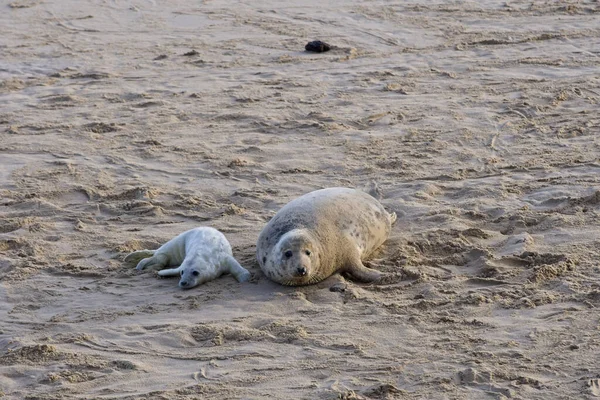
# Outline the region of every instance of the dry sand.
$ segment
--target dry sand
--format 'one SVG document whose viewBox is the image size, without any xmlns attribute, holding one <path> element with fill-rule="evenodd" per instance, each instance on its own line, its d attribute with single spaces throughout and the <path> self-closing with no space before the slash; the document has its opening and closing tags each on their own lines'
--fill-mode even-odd
<svg viewBox="0 0 600 400">
<path fill-rule="evenodd" d="M 11 399 L 497 399 L 590 399 L 600 397 L 600 138 L 600 4 L 596 1 L 367 2 L 277 1 L 77 1 L 17 0 L 0 4 L 0 397 Z M 391 237 L 371 265 L 383 271 L 401 273 L 402 279 L 382 286 L 349 282 L 342 293 L 328 290 L 340 277 L 310 287 L 288 288 L 267 281 L 254 260 L 255 241 L 263 225 L 283 204 L 308 191 L 329 186 L 349 186 L 380 193 L 383 205 L 400 216 Z M 129 251 L 156 247 L 180 232 L 204 224 L 224 231 L 239 261 L 255 275 L 252 283 L 238 284 L 230 275 L 188 291 L 179 290 L 176 278 L 164 279 L 126 267 L 121 260 Z M 303 45 L 318 38 L 338 47 L 326 54 L 308 54 Z"/>
</svg>

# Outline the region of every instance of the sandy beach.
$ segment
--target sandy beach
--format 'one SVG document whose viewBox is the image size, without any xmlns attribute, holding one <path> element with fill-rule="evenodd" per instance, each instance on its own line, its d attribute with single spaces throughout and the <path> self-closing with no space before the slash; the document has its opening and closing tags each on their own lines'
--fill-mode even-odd
<svg viewBox="0 0 600 400">
<path fill-rule="evenodd" d="M 87 399 L 600 399 L 600 2 L 596 1 L 339 1 L 225 1 L 11 0 L 0 3 L 0 398 L 38 400 Z M 354 187 L 376 195 L 386 209 L 399 215 L 389 239 L 368 265 L 399 278 L 384 284 L 365 284 L 337 275 L 310 287 L 284 287 L 264 277 L 255 258 L 256 240 L 264 224 L 286 203 L 312 190 L 336 186 Z M 225 233 L 239 262 L 253 274 L 252 281 L 241 284 L 228 275 L 187 291 L 177 287 L 177 280 L 126 266 L 122 259 L 134 250 L 155 249 L 184 230 L 209 225 Z M 305 43 L 319 38 L 334 47 L 327 53 L 305 52 Z"/>
</svg>

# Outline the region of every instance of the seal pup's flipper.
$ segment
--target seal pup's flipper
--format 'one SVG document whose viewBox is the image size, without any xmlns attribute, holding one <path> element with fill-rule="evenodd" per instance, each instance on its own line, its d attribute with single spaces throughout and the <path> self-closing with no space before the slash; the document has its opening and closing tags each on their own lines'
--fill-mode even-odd
<svg viewBox="0 0 600 400">
<path fill-rule="evenodd" d="M 376 281 L 381 279 L 385 275 L 381 272 L 364 266 L 359 258 L 346 266 L 343 271 L 349 274 L 358 281 L 367 282 L 367 283 Z"/>
<path fill-rule="evenodd" d="M 152 269 L 161 269 L 169 265 L 169 258 L 166 254 L 156 253 L 154 255 L 148 258 L 144 258 L 137 264 L 136 268 L 137 270 Z"/>
<path fill-rule="evenodd" d="M 130 253 L 126 256 L 123 261 L 127 264 L 131 266 L 135 266 L 142 260 L 146 258 L 152 257 L 155 253 L 157 251 L 153 250 L 141 250 Z"/>
<path fill-rule="evenodd" d="M 237 281 L 241 283 L 250 280 L 251 276 L 250 272 L 241 266 L 233 256 L 227 256 L 225 260 L 227 266 L 227 270 L 230 274 L 234 276 Z"/>
<path fill-rule="evenodd" d="M 180 273 L 183 269 L 180 265 L 179 267 L 170 269 L 166 269 L 158 271 L 158 275 L 161 276 L 178 276 L 181 274 Z"/>
</svg>

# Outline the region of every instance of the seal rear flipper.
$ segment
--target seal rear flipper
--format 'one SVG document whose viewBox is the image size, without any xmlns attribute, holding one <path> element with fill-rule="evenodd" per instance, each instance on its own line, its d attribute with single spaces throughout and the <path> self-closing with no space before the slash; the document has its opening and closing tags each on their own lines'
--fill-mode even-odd
<svg viewBox="0 0 600 400">
<path fill-rule="evenodd" d="M 368 283 L 376 281 L 382 278 L 385 275 L 381 272 L 364 266 L 360 260 L 356 260 L 345 267 L 343 271 L 349 274 L 354 278 L 359 281 Z"/>
<path fill-rule="evenodd" d="M 237 281 L 241 283 L 250 280 L 251 276 L 250 272 L 241 266 L 233 256 L 227 256 L 225 260 L 227 264 L 227 270 L 230 274 L 234 276 Z"/>
<path fill-rule="evenodd" d="M 167 255 L 163 254 L 155 254 L 151 257 L 145 258 L 138 263 L 136 267 L 137 270 L 152 269 L 161 269 L 169 264 L 169 259 Z"/>
<path fill-rule="evenodd" d="M 142 260 L 153 256 L 155 252 L 155 250 L 140 250 L 131 253 L 126 256 L 123 261 L 127 264 L 131 265 L 132 266 L 136 265 Z"/>
<path fill-rule="evenodd" d="M 393 213 L 390 213 L 390 225 L 394 225 L 394 224 L 397 220 L 397 214 L 395 212 L 391 212 Z"/>
</svg>

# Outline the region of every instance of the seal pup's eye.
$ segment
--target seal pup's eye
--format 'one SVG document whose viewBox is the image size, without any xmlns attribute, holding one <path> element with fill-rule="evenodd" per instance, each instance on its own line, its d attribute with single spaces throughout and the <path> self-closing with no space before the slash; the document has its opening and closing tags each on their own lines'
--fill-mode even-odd
<svg viewBox="0 0 600 400">
<path fill-rule="evenodd" d="M 181 271 L 180 272 L 180 276 L 183 276 L 184 272 L 183 270 Z"/>
<path fill-rule="evenodd" d="M 192 273 L 193 276 L 198 276 L 199 274 L 200 273 L 196 270 L 195 269 Z"/>
<path fill-rule="evenodd" d="M 309 256 L 311 255 L 311 251 L 310 250 L 306 250 L 305 253 L 308 257 Z"/>
<path fill-rule="evenodd" d="M 288 258 L 292 257 L 293 253 L 291 250 L 289 250 L 285 252 L 284 255 L 287 259 Z"/>
</svg>

